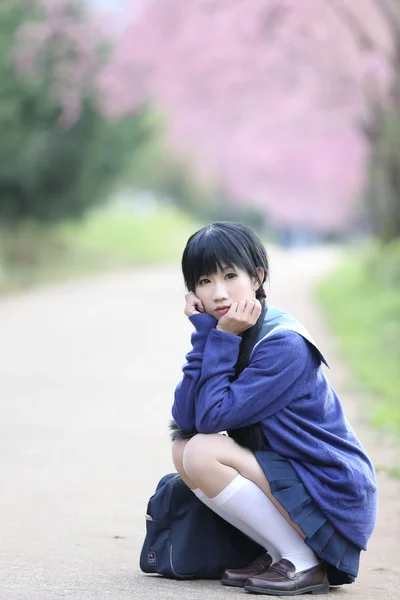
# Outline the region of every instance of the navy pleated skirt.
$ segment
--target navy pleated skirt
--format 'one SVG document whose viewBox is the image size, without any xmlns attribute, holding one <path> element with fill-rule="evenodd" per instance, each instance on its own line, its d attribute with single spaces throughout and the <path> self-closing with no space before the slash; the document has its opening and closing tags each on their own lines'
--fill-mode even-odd
<svg viewBox="0 0 400 600">
<path fill-rule="evenodd" d="M 318 557 L 325 561 L 330 585 L 340 585 L 354 582 L 358 574 L 361 550 L 337 531 L 321 511 L 307 490 L 289 461 L 271 450 L 259 450 L 254 453 L 269 482 L 272 494 L 287 512 L 293 522 L 297 524 L 306 537 L 305 542 L 314 552 Z"/>
</svg>

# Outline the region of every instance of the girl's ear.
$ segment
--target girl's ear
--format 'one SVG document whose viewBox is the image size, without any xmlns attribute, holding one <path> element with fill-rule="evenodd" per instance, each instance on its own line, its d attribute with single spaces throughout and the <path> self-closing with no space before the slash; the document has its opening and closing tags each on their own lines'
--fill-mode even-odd
<svg viewBox="0 0 400 600">
<path fill-rule="evenodd" d="M 264 270 L 260 267 L 257 267 L 256 271 L 261 282 L 261 283 L 254 278 L 254 282 L 253 287 L 254 290 L 258 290 L 261 286 L 264 279 L 265 274 Z"/>
</svg>

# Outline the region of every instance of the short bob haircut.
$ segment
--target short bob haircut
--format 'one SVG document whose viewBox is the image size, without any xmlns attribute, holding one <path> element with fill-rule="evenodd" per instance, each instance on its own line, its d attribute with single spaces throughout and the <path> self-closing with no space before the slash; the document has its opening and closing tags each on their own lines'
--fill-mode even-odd
<svg viewBox="0 0 400 600">
<path fill-rule="evenodd" d="M 218 269 L 222 270 L 227 267 L 234 267 L 245 270 L 249 275 L 259 281 L 260 287 L 256 292 L 256 298 L 260 300 L 266 297 L 263 285 L 269 275 L 269 267 L 267 253 L 261 241 L 255 233 L 247 226 L 239 223 L 224 221 L 220 221 L 204 227 L 192 235 L 189 239 L 184 250 L 182 258 L 182 270 L 185 283 L 188 290 L 194 292 L 199 279 L 203 276 L 216 274 Z M 259 266 L 264 272 L 264 277 L 261 281 L 256 270 Z"/>
</svg>

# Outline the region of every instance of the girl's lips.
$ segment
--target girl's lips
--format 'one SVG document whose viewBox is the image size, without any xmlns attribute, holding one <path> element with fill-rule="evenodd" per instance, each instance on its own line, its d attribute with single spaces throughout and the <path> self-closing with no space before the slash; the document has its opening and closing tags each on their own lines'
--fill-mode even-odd
<svg viewBox="0 0 400 600">
<path fill-rule="evenodd" d="M 220 314 L 226 314 L 229 310 L 230 307 L 222 307 L 215 310 Z"/>
</svg>

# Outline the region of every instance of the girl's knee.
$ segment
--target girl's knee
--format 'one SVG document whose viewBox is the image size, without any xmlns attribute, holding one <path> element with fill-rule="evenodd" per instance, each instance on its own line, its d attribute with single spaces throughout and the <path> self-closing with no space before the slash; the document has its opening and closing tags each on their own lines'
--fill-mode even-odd
<svg viewBox="0 0 400 600">
<path fill-rule="evenodd" d="M 190 440 L 175 440 L 172 445 L 172 456 L 174 465 L 176 470 L 179 474 L 184 482 L 189 488 L 194 489 L 199 486 L 188 476 L 184 468 L 183 463 L 183 457 L 186 447 Z"/>
<path fill-rule="evenodd" d="M 215 461 L 217 456 L 216 447 L 221 436 L 218 434 L 199 434 L 190 439 L 184 450 L 183 457 L 183 468 L 188 475 L 193 478 L 210 464 L 210 461 Z"/>
<path fill-rule="evenodd" d="M 176 470 L 180 475 L 184 474 L 183 457 L 186 446 L 190 440 L 175 440 L 172 445 L 172 458 L 174 466 Z"/>
</svg>

